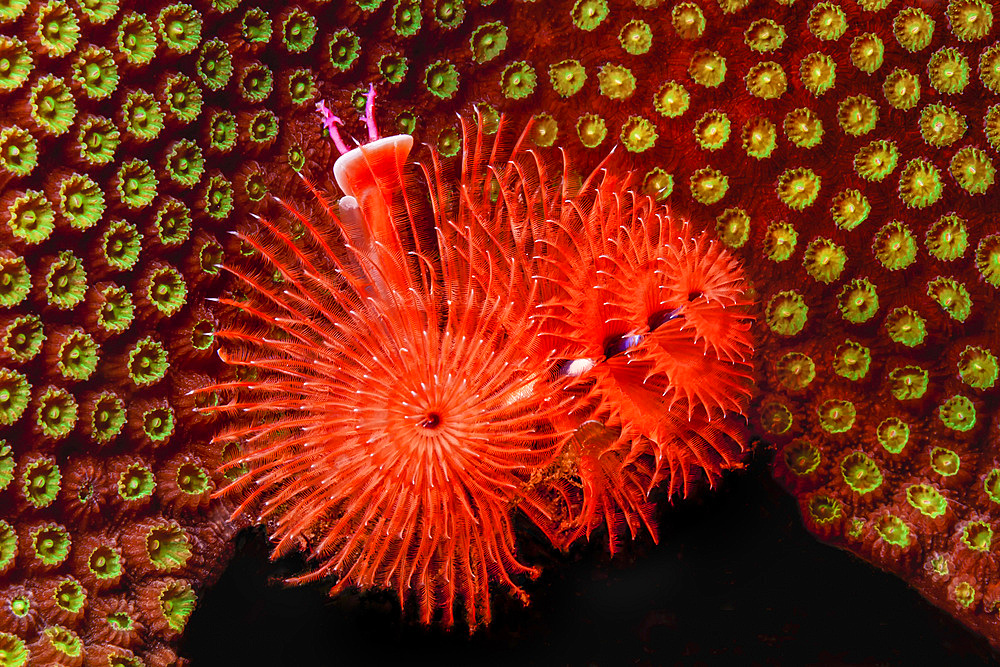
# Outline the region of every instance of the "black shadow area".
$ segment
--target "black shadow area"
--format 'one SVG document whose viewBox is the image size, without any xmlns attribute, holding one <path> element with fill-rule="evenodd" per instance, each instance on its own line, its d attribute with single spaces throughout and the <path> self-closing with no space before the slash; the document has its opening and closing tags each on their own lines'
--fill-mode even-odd
<svg viewBox="0 0 1000 667">
<path fill-rule="evenodd" d="M 219 582 L 205 593 L 188 626 L 181 652 L 196 667 L 239 666 L 504 665 L 961 665 L 999 665 L 986 640 L 972 634 L 901 581 L 844 552 L 816 542 L 802 527 L 795 503 L 769 478 L 766 461 L 759 457 L 744 474 L 731 475 L 720 489 L 662 509 L 659 546 L 646 539 L 627 545 L 626 553 L 610 560 L 602 535 L 566 554 L 552 552 L 530 534 L 521 542 L 522 558 L 545 568 L 540 579 L 526 584 L 532 599 L 527 608 L 501 594 L 494 595 L 493 624 L 470 636 L 466 629 L 425 628 L 402 617 L 393 596 L 383 592 L 351 593 L 330 599 L 323 584 L 289 588 L 268 581 L 301 570 L 301 559 L 268 562 L 266 537 L 258 530 L 241 534 L 236 555 Z"/>
</svg>

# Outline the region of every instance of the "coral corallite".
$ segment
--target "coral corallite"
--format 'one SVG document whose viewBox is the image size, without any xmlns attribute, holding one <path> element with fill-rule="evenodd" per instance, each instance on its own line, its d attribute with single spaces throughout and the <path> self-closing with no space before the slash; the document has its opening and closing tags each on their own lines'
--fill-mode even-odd
<svg viewBox="0 0 1000 667">
<path fill-rule="evenodd" d="M 634 536 L 642 523 L 656 535 L 647 494 L 664 477 L 671 491 L 686 491 L 700 469 L 712 480 L 723 470 L 741 465 L 752 352 L 740 269 L 719 244 L 691 237 L 693 232 L 611 173 L 597 171 L 577 187 L 563 179 L 565 165 L 525 149 L 527 131 L 507 150 L 510 130 L 502 126 L 495 140 L 470 121 L 463 123 L 466 150 L 457 176 L 435 156 L 423 168 L 423 186 L 406 160 L 412 140 L 407 134 L 377 139 L 343 155 L 333 168 L 344 196 L 337 201 L 310 185 L 311 197 L 280 200 L 276 218 L 264 217 L 239 237 L 256 252 L 252 261 L 226 264 L 243 296 L 221 299 L 241 315 L 217 336 L 224 341 L 223 358 L 246 378 L 209 387 L 223 398 L 207 410 L 234 417 L 215 442 L 246 444 L 226 468 L 246 468 L 227 488 L 241 500 L 237 510 L 271 526 L 275 557 L 304 545 L 317 566 L 292 582 L 335 576 L 334 592 L 350 587 L 391 587 L 404 607 L 412 600 L 423 622 L 453 623 L 453 606 L 460 600 L 470 628 L 490 620 L 489 590 L 493 582 L 528 600 L 518 581 L 537 572 L 515 556 L 514 520 L 517 514 L 534 521 L 559 547 L 607 522 L 612 549 L 623 518 Z"/>
</svg>

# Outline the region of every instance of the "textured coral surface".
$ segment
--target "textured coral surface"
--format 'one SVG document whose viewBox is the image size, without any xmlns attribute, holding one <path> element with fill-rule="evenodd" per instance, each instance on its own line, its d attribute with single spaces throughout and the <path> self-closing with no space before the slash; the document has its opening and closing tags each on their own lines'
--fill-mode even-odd
<svg viewBox="0 0 1000 667">
<path fill-rule="evenodd" d="M 83 636 L 93 652 L 135 646 L 151 665 L 170 661 L 168 642 L 182 627 L 198 582 L 210 575 L 227 534 L 205 494 L 222 480 L 210 471 L 228 454 L 207 444 L 215 427 L 193 413 L 189 390 L 221 372 L 210 364 L 215 322 L 202 297 L 218 293 L 217 262 L 252 249 L 223 235 L 271 192 L 295 189 L 294 168 L 321 179 L 334 155 L 313 116 L 313 102 L 324 96 L 345 120 L 363 107 L 368 82 L 380 89 L 379 120 L 453 155 L 462 147 L 456 112 L 536 117 L 534 143 L 565 147 L 578 173 L 586 173 L 616 144 L 640 173 L 645 188 L 682 217 L 715 226 L 719 238 L 741 257 L 762 308 L 754 334 L 760 355 L 757 427 L 779 447 L 774 473 L 800 501 L 811 532 L 903 577 L 969 626 L 998 641 L 995 522 L 1000 492 L 997 452 L 997 291 L 1000 263 L 994 160 L 1000 143 L 1000 48 L 991 5 L 984 0 L 941 2 L 747 2 L 383 0 L 273 5 L 259 2 L 145 3 L 0 1 L 0 310 L 1 562 L 5 651 L 71 652 Z M 126 616 L 138 624 L 135 631 L 110 627 Z"/>
</svg>

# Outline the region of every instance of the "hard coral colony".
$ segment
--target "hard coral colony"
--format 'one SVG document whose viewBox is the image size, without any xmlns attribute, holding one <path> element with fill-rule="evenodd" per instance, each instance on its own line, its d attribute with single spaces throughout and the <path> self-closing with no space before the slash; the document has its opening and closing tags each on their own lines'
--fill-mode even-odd
<svg viewBox="0 0 1000 667">
<path fill-rule="evenodd" d="M 489 619 L 489 582 L 521 595 L 523 575 L 535 572 L 514 554 L 514 517 L 524 516 L 561 548 L 606 524 L 612 551 L 624 529 L 654 531 L 647 490 L 685 491 L 696 475 L 738 466 L 746 436 L 739 414 L 778 448 L 774 474 L 800 500 L 807 528 L 902 577 L 996 644 L 998 575 L 992 537 L 1000 486 L 996 447 L 996 303 L 1000 266 L 993 161 L 1000 142 L 1000 53 L 991 5 L 984 0 L 892 7 L 888 1 L 832 2 L 386 1 L 119 5 L 115 0 L 3 0 L 0 4 L 0 173 L 3 180 L 0 262 L 0 650 L 7 663 L 168 664 L 201 585 L 216 576 L 231 533 L 247 518 L 269 522 L 281 551 L 306 547 L 337 586 L 381 586 L 448 622 L 458 601 L 472 626 Z M 370 83 L 379 89 L 379 120 L 436 147 L 413 174 L 397 142 L 370 144 L 347 172 L 355 205 L 299 180 L 325 180 L 335 160 L 312 109 L 323 98 L 348 120 L 370 108 Z M 753 336 L 759 368 L 750 412 L 750 299 L 761 302 Z"/>
</svg>

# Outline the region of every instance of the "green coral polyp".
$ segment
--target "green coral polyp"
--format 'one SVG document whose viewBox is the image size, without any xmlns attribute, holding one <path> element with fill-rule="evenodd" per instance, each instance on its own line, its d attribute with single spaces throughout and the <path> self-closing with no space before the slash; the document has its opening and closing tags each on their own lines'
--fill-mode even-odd
<svg viewBox="0 0 1000 667">
<path fill-rule="evenodd" d="M 37 143 L 31 133 L 25 129 L 18 126 L 13 126 L 0 129 L 0 169 L 16 177 L 21 177 L 29 175 L 37 165 L 38 155 Z"/>
<path fill-rule="evenodd" d="M 816 96 L 820 96 L 835 86 L 836 78 L 836 62 L 829 56 L 819 52 L 814 52 L 807 55 L 801 60 L 799 72 L 801 81 L 806 90 Z"/>
<path fill-rule="evenodd" d="M 133 12 L 123 17 L 118 30 L 116 39 L 118 48 L 125 56 L 128 63 L 136 65 L 144 65 L 150 63 L 155 55 L 157 44 L 156 36 L 152 26 L 144 15 Z"/>
<path fill-rule="evenodd" d="M 862 379 L 867 375 L 871 362 L 871 354 L 869 349 L 857 342 L 847 339 L 835 349 L 833 359 L 833 369 L 836 374 L 849 380 L 856 381 Z"/>
<path fill-rule="evenodd" d="M 160 37 L 167 48 L 181 55 L 192 52 L 197 46 L 201 39 L 202 20 L 199 12 L 187 4 L 177 3 L 163 8 L 158 15 L 157 26 Z"/>
<path fill-rule="evenodd" d="M 831 215 L 836 226 L 841 229 L 849 231 L 855 228 L 867 219 L 871 211 L 871 207 L 866 196 L 858 190 L 848 189 L 841 192 L 834 196 L 831 207 Z"/>
<path fill-rule="evenodd" d="M 961 149 L 954 154 L 949 165 L 949 172 L 963 190 L 973 195 L 983 194 L 992 186 L 995 180 L 996 170 L 991 160 L 985 152 L 975 147 L 968 146 Z"/>
<path fill-rule="evenodd" d="M 998 361 L 996 356 L 989 350 L 981 347 L 968 345 L 959 356 L 958 364 L 959 376 L 970 387 L 982 390 L 990 389 L 995 385 L 998 378 Z"/>
<path fill-rule="evenodd" d="M 29 98 L 32 119 L 41 130 L 54 136 L 59 136 L 67 132 L 76 116 L 76 107 L 73 95 L 63 79 L 50 75 L 45 75 L 37 80 L 31 91 Z"/>
<path fill-rule="evenodd" d="M 391 84 L 397 84 L 403 81 L 408 70 L 408 59 L 400 53 L 392 53 L 381 56 L 378 62 L 379 71 L 387 82 Z"/>
<path fill-rule="evenodd" d="M 692 40 L 699 38 L 703 34 L 706 27 L 706 19 L 698 4 L 691 2 L 681 2 L 674 6 L 671 12 L 671 22 L 677 34 L 681 39 Z"/>
<path fill-rule="evenodd" d="M 103 193 L 97 184 L 87 175 L 74 173 L 60 181 L 58 193 L 58 206 L 60 214 L 76 229 L 87 229 L 97 224 L 104 212 L 105 204 Z"/>
<path fill-rule="evenodd" d="M 927 284 L 927 295 L 936 302 L 951 318 L 960 322 L 964 322 L 971 312 L 972 303 L 968 292 L 964 285 L 953 278 L 939 276 Z"/>
<path fill-rule="evenodd" d="M 706 150 L 713 151 L 721 149 L 728 141 L 731 133 L 731 124 L 727 114 L 717 110 L 713 110 L 705 113 L 695 124 L 693 130 L 695 139 L 700 147 Z"/>
<path fill-rule="evenodd" d="M 178 467 L 175 480 L 178 487 L 182 493 L 194 496 L 200 495 L 206 492 L 210 487 L 210 478 L 207 471 L 203 468 L 191 463 L 185 463 Z"/>
<path fill-rule="evenodd" d="M 921 135 L 928 144 L 937 148 L 947 147 L 959 140 L 965 135 L 967 128 L 966 117 L 952 107 L 937 103 L 928 105 L 922 109 L 919 124 Z"/>
<path fill-rule="evenodd" d="M 436 61 L 427 67 L 424 74 L 424 83 L 426 88 L 432 95 L 441 99 L 449 99 L 454 96 L 458 89 L 459 83 L 459 72 L 450 61 Z M 526 96 L 534 87 L 534 72 L 527 64 L 523 62 L 510 64 L 500 78 L 506 94 L 511 92 L 506 88 L 508 83 L 512 84 L 514 93 L 520 97 Z M 530 74 L 525 73 L 520 69 L 522 65 L 529 70 Z M 528 79 L 532 80 L 527 91 Z"/>
<path fill-rule="evenodd" d="M 905 447 L 909 440 L 910 430 L 908 424 L 897 417 L 888 417 L 880 423 L 876 429 L 876 434 L 879 444 L 887 451 L 892 454 L 899 454 Z"/>
<path fill-rule="evenodd" d="M 518 61 L 508 65 L 501 74 L 501 89 L 505 97 L 512 99 L 522 99 L 534 92 L 537 82 L 537 75 L 534 69 L 526 61 Z"/>
<path fill-rule="evenodd" d="M 66 577 L 59 582 L 54 588 L 52 592 L 52 599 L 60 610 L 68 614 L 75 615 L 82 611 L 86 604 L 87 597 L 86 592 L 77 580 L 71 577 Z"/>
<path fill-rule="evenodd" d="M 77 143 L 80 157 L 89 164 L 96 166 L 107 164 L 113 160 L 115 152 L 120 142 L 120 133 L 110 119 L 99 116 L 90 116 L 80 122 L 78 126 Z"/>
<path fill-rule="evenodd" d="M 312 47 L 317 33 L 316 19 L 309 13 L 295 6 L 287 15 L 282 26 L 282 43 L 287 50 L 292 53 L 303 53 Z M 419 29 L 419 18 L 416 25 Z"/>
<path fill-rule="evenodd" d="M 642 55 L 648 52 L 652 45 L 652 30 L 648 23 L 637 19 L 633 19 L 623 26 L 618 37 L 619 43 L 626 52 L 632 55 Z"/>
<path fill-rule="evenodd" d="M 69 534 L 65 527 L 55 523 L 48 523 L 37 527 L 29 532 L 29 538 L 34 558 L 45 566 L 54 567 L 65 561 L 70 551 L 71 541 Z"/>
<path fill-rule="evenodd" d="M 883 84 L 883 94 L 891 106 L 900 110 L 908 110 L 913 108 L 918 104 L 920 97 L 920 85 L 918 76 L 907 70 L 900 68 L 896 68 L 886 78 Z"/>
<path fill-rule="evenodd" d="M 826 238 L 817 237 L 805 248 L 803 263 L 807 274 L 815 280 L 824 284 L 828 284 L 839 278 L 846 264 L 847 254 L 843 247 Z"/>
<path fill-rule="evenodd" d="M 718 52 L 702 49 L 693 54 L 689 63 L 688 72 L 693 81 L 707 88 L 715 88 L 721 85 L 725 79 L 727 70 L 726 59 Z"/>
<path fill-rule="evenodd" d="M 908 228 L 899 221 L 892 221 L 884 226 L 876 235 L 873 245 L 873 251 L 875 256 L 884 268 L 891 271 L 905 269 L 916 261 L 917 249 L 916 240 Z"/>
<path fill-rule="evenodd" d="M 136 386 L 142 387 L 156 383 L 164 377 L 169 366 L 166 351 L 162 344 L 150 337 L 146 337 L 137 342 L 129 351 L 127 366 L 130 377 Z"/>
<path fill-rule="evenodd" d="M 719 239 L 726 245 L 733 248 L 743 247 L 749 237 L 750 225 L 749 215 L 741 208 L 729 208 L 722 212 L 716 219 L 716 232 Z"/>
<path fill-rule="evenodd" d="M 248 10 L 243 19 L 240 26 L 240 33 L 244 41 L 251 44 L 256 44 L 263 45 L 270 41 L 273 29 L 271 20 L 265 10 L 255 7 Z"/>
<path fill-rule="evenodd" d="M 888 375 L 890 389 L 894 397 L 899 400 L 912 400 L 921 398 L 925 394 L 929 380 L 929 375 L 926 370 L 918 366 L 909 365 L 893 369 Z"/>
<path fill-rule="evenodd" d="M 63 377 L 72 380 L 87 380 L 96 369 L 99 358 L 99 347 L 92 337 L 81 329 L 77 329 L 70 334 L 59 348 L 56 366 Z"/>
<path fill-rule="evenodd" d="M 47 239 L 51 234 L 54 228 L 55 214 L 49 201 L 41 191 L 29 190 L 12 201 L 7 210 L 8 217 L 7 226 L 13 236 L 30 245 L 38 244 Z"/>
<path fill-rule="evenodd" d="M 231 113 L 227 111 L 219 111 L 214 113 L 209 122 L 208 127 L 208 136 L 210 148 L 219 152 L 228 152 L 236 145 L 237 137 L 237 124 L 235 116 Z"/>
<path fill-rule="evenodd" d="M 674 81 L 668 81 L 660 88 L 654 97 L 654 107 L 659 113 L 668 118 L 675 118 L 681 116 L 690 107 L 690 95 L 681 83 Z M 581 81 L 580 86 L 584 83 Z"/>
<path fill-rule="evenodd" d="M 31 290 L 31 278 L 23 258 L 19 256 L 11 258 L 0 256 L 0 306 L 11 307 L 21 303 Z"/>
<path fill-rule="evenodd" d="M 79 7 L 86 18 L 93 24 L 101 25 L 112 19 L 119 9 L 119 0 L 80 0 Z"/>
<path fill-rule="evenodd" d="M 117 483 L 117 492 L 120 498 L 126 502 L 137 502 L 151 496 L 155 488 L 155 480 L 152 473 L 147 466 L 137 463 L 131 465 L 119 475 Z"/>
<path fill-rule="evenodd" d="M 0 519 L 0 571 L 5 571 L 12 563 L 17 553 L 17 534 L 12 526 L 4 520 Z M 0 653 L 6 648 L 3 643 L 4 634 L 0 634 Z M 15 604 L 12 600 L 11 606 L 13 612 Z M 20 617 L 24 614 L 16 614 Z"/>
<path fill-rule="evenodd" d="M 620 141 L 629 152 L 636 153 L 644 152 L 654 146 L 658 136 L 655 126 L 652 122 L 640 116 L 631 116 L 624 122 L 620 136 Z"/>
<path fill-rule="evenodd" d="M 137 209 L 142 208 L 150 204 L 156 196 L 158 183 L 154 171 L 146 161 L 138 159 L 134 159 L 122 164 L 117 173 L 116 184 L 116 190 L 119 198 L 129 209 Z"/>
<path fill-rule="evenodd" d="M 507 27 L 501 22 L 497 21 L 480 24 L 472 33 L 470 39 L 470 48 L 474 62 L 482 64 L 497 58 L 506 48 L 508 41 Z"/>
<path fill-rule="evenodd" d="M 449 30 L 458 27 L 464 19 L 465 15 L 465 10 L 463 4 L 463 0 L 437 0 L 434 9 L 434 17 L 436 22 L 444 29 Z"/>
<path fill-rule="evenodd" d="M 874 317 L 879 305 L 877 292 L 874 285 L 867 278 L 855 279 L 844 285 L 838 296 L 838 307 L 844 319 L 852 323 L 863 323 Z"/>
<path fill-rule="evenodd" d="M 111 442 L 121 432 L 126 420 L 126 414 L 123 401 L 116 394 L 106 391 L 99 395 L 89 417 L 89 424 L 93 440 L 101 445 Z"/>
<path fill-rule="evenodd" d="M 232 56 L 226 44 L 223 40 L 216 38 L 205 42 L 202 46 L 196 65 L 196 70 L 201 81 L 211 90 L 220 90 L 227 85 L 233 75 L 233 67 Z"/>
<path fill-rule="evenodd" d="M 939 169 L 928 160 L 923 158 L 909 160 L 901 172 L 898 190 L 901 199 L 908 208 L 925 208 L 937 202 L 942 196 L 943 188 Z"/>
<path fill-rule="evenodd" d="M 935 224 L 930 227 L 925 237 L 925 245 L 929 253 L 936 259 L 943 261 L 952 261 L 961 257 L 965 252 L 968 246 L 968 230 L 965 219 L 953 213 L 942 216 Z"/>
<path fill-rule="evenodd" d="M 843 480 L 854 492 L 863 495 L 871 492 L 878 488 L 883 483 L 883 476 L 876 463 L 863 452 L 856 451 L 849 454 L 841 461 L 840 468 Z"/>
<path fill-rule="evenodd" d="M 39 8 L 35 22 L 35 33 L 43 52 L 52 57 L 62 57 L 73 51 L 79 39 L 80 33 L 79 21 L 72 9 L 67 3 L 61 0 L 51 0 Z"/>
<path fill-rule="evenodd" d="M 995 94 L 1000 94 L 1000 44 L 995 44 L 987 49 L 981 54 L 978 65 L 978 71 L 980 80 L 986 89 Z"/>
<path fill-rule="evenodd" d="M 858 35 L 852 42 L 849 50 L 852 63 L 859 70 L 867 74 L 872 74 L 882 66 L 884 58 L 884 45 L 882 41 L 876 34 L 868 32 Z"/>
<path fill-rule="evenodd" d="M 0 92 L 7 92 L 15 90 L 26 81 L 33 68 L 33 62 L 26 42 L 15 37 L 5 35 L 0 37 Z"/>
<path fill-rule="evenodd" d="M 145 537 L 146 552 L 150 563 L 158 570 L 168 572 L 182 568 L 187 562 L 192 554 L 190 539 L 184 529 L 174 521 L 168 524 L 154 527 L 149 530 Z"/>
<path fill-rule="evenodd" d="M 578 136 L 582 144 L 588 148 L 593 148 L 602 143 L 607 134 L 607 128 L 606 123 L 603 118 L 595 114 L 585 114 L 579 118 L 576 128 Z"/>
<path fill-rule="evenodd" d="M 870 97 L 863 95 L 858 95 L 846 98 L 839 103 L 837 116 L 838 122 L 845 133 L 852 136 L 860 136 L 870 133 L 875 127 L 879 117 L 877 104 Z"/>
<path fill-rule="evenodd" d="M 84 269 L 83 262 L 70 251 L 63 251 L 51 265 L 45 276 L 45 293 L 48 303 L 60 309 L 66 310 L 73 308 L 83 300 L 87 286 L 86 274 Z"/>
<path fill-rule="evenodd" d="M 167 109 L 180 123 L 188 123 L 194 120 L 200 114 L 203 103 L 202 93 L 195 82 L 182 74 L 176 74 L 169 78 L 165 86 L 163 95 Z"/>
<path fill-rule="evenodd" d="M 952 0 L 948 3 L 947 14 L 951 31 L 959 41 L 965 42 L 978 40 L 988 35 L 993 24 L 992 6 L 983 0 Z"/>
<path fill-rule="evenodd" d="M 176 246 L 187 240 L 191 231 L 192 223 L 190 211 L 185 204 L 175 198 L 167 198 L 160 207 L 157 212 L 154 223 L 159 241 L 165 246 Z"/>
<path fill-rule="evenodd" d="M 694 171 L 689 180 L 689 185 L 692 196 L 697 202 L 706 205 L 714 204 L 722 200 L 728 191 L 729 185 L 728 177 L 716 168 L 706 167 Z"/>
<path fill-rule="evenodd" d="M 117 87 L 119 80 L 118 70 L 111 52 L 106 49 L 92 45 L 79 53 L 73 65 L 73 80 L 79 85 L 86 96 L 92 99 L 103 99 L 111 95 Z"/>
<path fill-rule="evenodd" d="M 744 33 L 744 40 L 747 46 L 752 50 L 759 53 L 771 52 L 780 49 L 787 36 L 783 26 L 770 19 L 763 18 L 752 22 Z"/>
<path fill-rule="evenodd" d="M 100 545 L 93 549 L 87 558 L 86 563 L 89 574 L 99 581 L 115 580 L 121 576 L 124 571 L 120 555 L 112 546 L 106 545 Z"/>
<path fill-rule="evenodd" d="M 220 220 L 228 216 L 233 207 L 233 188 L 232 183 L 220 175 L 214 175 L 207 181 L 202 199 L 204 203 L 204 211 L 209 217 Z"/>
<path fill-rule="evenodd" d="M 1000 234 L 992 234 L 983 238 L 978 245 L 975 257 L 976 265 L 982 277 L 986 283 L 995 287 L 1000 287 Z"/>
<path fill-rule="evenodd" d="M 994 503 L 1000 504 L 1000 469 L 994 468 L 984 477 L 984 489 L 990 500 Z"/>
<path fill-rule="evenodd" d="M 53 458 L 43 458 L 31 462 L 26 465 L 21 480 L 21 490 L 28 503 L 36 508 L 43 508 L 52 504 L 55 500 L 61 487 L 61 471 Z"/>
<path fill-rule="evenodd" d="M 920 345 L 925 340 L 927 332 L 925 320 L 914 310 L 907 306 L 894 308 L 887 316 L 885 324 L 890 339 L 907 347 L 914 347 Z"/>
<path fill-rule="evenodd" d="M 571 15 L 574 25 L 581 30 L 587 31 L 591 31 L 597 28 L 605 19 L 609 13 L 609 9 L 606 0 L 577 0 L 571 10 Z"/>
<path fill-rule="evenodd" d="M 201 150 L 195 142 L 185 139 L 173 142 L 168 149 L 165 158 L 166 171 L 172 181 L 182 187 L 187 188 L 191 187 L 199 181 L 204 171 L 205 165 Z"/>
<path fill-rule="evenodd" d="M 808 501 L 807 505 L 809 517 L 818 524 L 826 524 L 836 520 L 843 514 L 842 504 L 834 498 L 824 495 L 815 495 Z"/>
<path fill-rule="evenodd" d="M 141 237 L 135 226 L 122 220 L 118 220 L 111 223 L 102 238 L 102 248 L 105 262 L 114 269 L 124 271 L 131 269 L 137 262 L 141 246 Z"/>
<path fill-rule="evenodd" d="M 990 525 L 984 521 L 973 521 L 964 526 L 962 532 L 961 541 L 967 547 L 973 550 L 986 552 L 990 550 L 993 535 L 993 531 Z"/>
<path fill-rule="evenodd" d="M 906 494 L 908 503 L 922 514 L 930 518 L 936 518 L 943 515 L 947 510 L 947 501 L 936 488 L 928 484 L 917 484 L 907 487 Z"/>
<path fill-rule="evenodd" d="M 938 414 L 941 421 L 947 428 L 962 432 L 971 430 L 976 425 L 976 408 L 970 399 L 962 395 L 954 395 L 939 406 Z"/>
<path fill-rule="evenodd" d="M 642 192 L 651 196 L 657 201 L 664 201 L 672 194 L 674 185 L 674 179 L 672 175 L 661 167 L 655 167 L 645 174 L 643 181 Z"/>
<path fill-rule="evenodd" d="M 744 150 L 749 157 L 759 160 L 770 157 L 777 145 L 777 133 L 774 123 L 765 117 L 759 116 L 748 120 L 741 131 L 741 142 Z"/>
<path fill-rule="evenodd" d="M 887 514 L 877 520 L 874 525 L 875 529 L 883 540 L 889 544 L 901 548 L 907 548 L 910 544 L 910 529 L 900 518 L 891 514 Z"/>
<path fill-rule="evenodd" d="M 39 353 L 45 338 L 41 319 L 36 315 L 30 314 L 17 317 L 10 321 L 0 337 L 0 349 L 16 363 L 23 363 L 31 360 Z M 4 281 L 2 269 L 0 269 L 0 282 Z"/>
<path fill-rule="evenodd" d="M 808 316 L 808 308 L 801 294 L 794 290 L 788 290 L 777 293 L 771 297 L 766 308 L 765 319 L 771 331 L 782 336 L 792 336 L 801 332 L 806 323 Z"/>
<path fill-rule="evenodd" d="M 781 65 L 773 61 L 763 61 L 750 68 L 745 79 L 747 89 L 753 95 L 762 99 L 776 99 L 782 96 L 787 90 L 787 77 Z"/>
<path fill-rule="evenodd" d="M 27 377 L 19 372 L 0 367 L 0 425 L 8 426 L 16 422 L 25 411 L 29 403 L 31 386 L 28 382 Z"/>
<path fill-rule="evenodd" d="M 970 66 L 967 58 L 956 47 L 947 47 L 939 50 L 932 55 L 928 64 L 928 74 L 931 85 L 939 92 L 943 94 L 954 94 L 961 93 L 969 83 Z"/>
<path fill-rule="evenodd" d="M 814 111 L 806 107 L 801 107 L 788 112 L 783 121 L 783 129 L 786 136 L 793 145 L 802 148 L 813 148 L 821 143 L 824 132 L 822 121 Z"/>
<path fill-rule="evenodd" d="M 822 41 L 834 41 L 839 39 L 847 29 L 847 21 L 846 16 L 840 6 L 830 2 L 818 2 L 810 11 L 807 25 L 811 33 L 818 39 Z"/>
<path fill-rule="evenodd" d="M 960 457 L 953 451 L 942 447 L 935 447 L 930 453 L 930 461 L 932 469 L 938 474 L 944 477 L 950 477 L 955 475 L 959 472 L 961 463 Z"/>
<path fill-rule="evenodd" d="M 619 65 L 605 64 L 598 72 L 597 77 L 601 94 L 613 100 L 622 100 L 631 97 L 636 88 L 636 78 L 629 69 Z"/>
<path fill-rule="evenodd" d="M 806 354 L 797 352 L 789 352 L 782 356 L 775 364 L 775 374 L 782 387 L 790 391 L 799 391 L 805 388 L 812 382 L 816 375 L 815 364 L 811 357 Z"/>
<path fill-rule="evenodd" d="M 793 422 L 793 416 L 790 410 L 783 403 L 777 402 L 771 402 L 762 406 L 760 413 L 760 421 L 766 431 L 775 435 L 781 435 L 786 433 L 791 429 Z"/>
<path fill-rule="evenodd" d="M 793 210 L 800 211 L 813 204 L 818 196 L 821 186 L 821 177 L 808 168 L 794 168 L 785 170 L 778 178 L 777 193 L 779 200 Z"/>
<path fill-rule="evenodd" d="M 329 62 L 335 70 L 346 71 L 354 64 L 360 53 L 360 39 L 355 33 L 345 27 L 333 34 L 328 45 L 327 51 Z"/>
<path fill-rule="evenodd" d="M 45 436 L 55 439 L 61 438 L 69 434 L 75 426 L 77 419 L 78 407 L 74 398 L 65 389 L 49 387 L 37 398 L 36 423 L 38 427 Z"/>
<path fill-rule="evenodd" d="M 797 243 L 798 235 L 796 230 L 791 224 L 781 221 L 776 221 L 771 223 L 765 233 L 763 253 L 766 258 L 775 262 L 782 262 L 788 260 L 793 254 Z"/>
<path fill-rule="evenodd" d="M 893 21 L 893 32 L 900 46 L 910 52 L 920 51 L 928 46 L 932 41 L 935 25 L 933 19 L 924 11 L 916 7 L 908 7 L 899 12 Z"/>
<path fill-rule="evenodd" d="M 162 443 L 167 441 L 173 433 L 175 424 L 175 419 L 173 409 L 169 408 L 154 408 L 143 413 L 142 418 L 143 430 L 147 438 L 154 443 Z"/>
<path fill-rule="evenodd" d="M 558 123 L 551 115 L 543 113 L 533 117 L 530 135 L 531 141 L 539 146 L 546 147 L 552 146 L 555 142 L 558 131 Z"/>
<path fill-rule="evenodd" d="M 819 449 L 806 440 L 802 439 L 792 441 L 783 451 L 783 458 L 788 469 L 794 474 L 801 477 L 809 475 L 816 470 L 821 461 L 821 455 Z"/>
<path fill-rule="evenodd" d="M 852 428 L 856 418 L 856 408 L 852 402 L 839 399 L 830 399 L 821 404 L 816 411 L 820 426 L 827 432 L 836 434 L 848 431 Z"/>
</svg>

